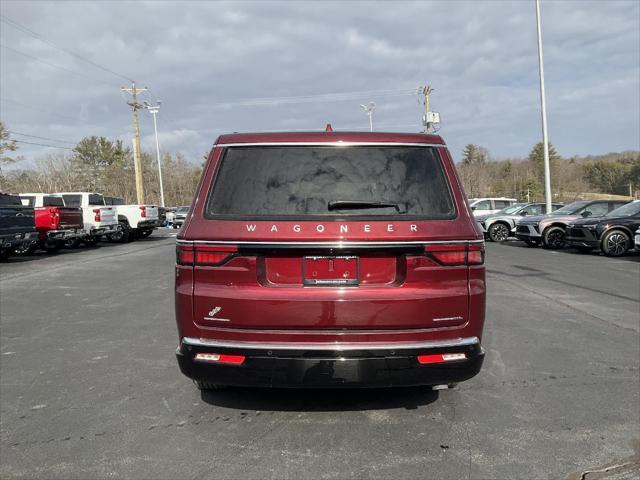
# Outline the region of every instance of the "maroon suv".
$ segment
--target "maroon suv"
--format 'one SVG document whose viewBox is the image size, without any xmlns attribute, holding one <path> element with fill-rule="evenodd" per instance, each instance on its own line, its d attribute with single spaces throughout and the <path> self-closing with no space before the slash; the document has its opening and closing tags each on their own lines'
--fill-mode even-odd
<svg viewBox="0 0 640 480">
<path fill-rule="evenodd" d="M 485 310 L 484 240 L 469 209 L 450 154 L 440 136 L 419 134 L 315 132 L 311 133 L 241 134 L 220 136 L 211 151 L 193 202 L 177 241 L 176 315 L 180 341 L 176 355 L 182 372 L 204 390 L 226 385 L 282 387 L 354 387 L 428 385 L 445 386 L 474 377 L 480 370 L 484 354 L 481 341 Z"/>
</svg>

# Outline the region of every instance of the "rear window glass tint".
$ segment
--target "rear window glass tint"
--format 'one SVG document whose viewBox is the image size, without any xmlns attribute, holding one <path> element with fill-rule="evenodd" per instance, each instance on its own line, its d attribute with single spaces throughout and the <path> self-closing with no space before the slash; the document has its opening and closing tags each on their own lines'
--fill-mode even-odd
<svg viewBox="0 0 640 480">
<path fill-rule="evenodd" d="M 64 206 L 64 202 L 62 198 L 58 197 L 50 196 L 44 196 L 43 199 L 43 206 L 60 206 L 60 207 Z"/>
<path fill-rule="evenodd" d="M 64 202 L 66 206 L 73 207 L 80 207 L 81 205 L 82 196 L 81 195 L 77 195 L 67 194 L 68 195 L 63 195 Z"/>
<path fill-rule="evenodd" d="M 105 204 L 104 199 L 102 195 L 89 195 L 89 205 L 92 206 L 104 206 Z"/>
<path fill-rule="evenodd" d="M 317 146 L 260 146 L 256 147 L 229 147 L 223 158 L 207 203 L 206 217 L 226 216 L 241 217 L 316 216 L 353 217 L 364 216 L 389 217 L 410 216 L 428 219 L 447 219 L 455 217 L 455 209 L 448 183 L 440 160 L 434 148 L 426 147 L 386 146 L 353 146 L 349 147 Z M 398 204 L 400 213 L 394 207 L 329 210 L 328 204 L 335 201 L 384 202 Z"/>
<path fill-rule="evenodd" d="M 21 201 L 20 197 L 11 195 L 0 195 L 0 205 L 10 206 L 21 206 L 23 205 Z"/>
</svg>

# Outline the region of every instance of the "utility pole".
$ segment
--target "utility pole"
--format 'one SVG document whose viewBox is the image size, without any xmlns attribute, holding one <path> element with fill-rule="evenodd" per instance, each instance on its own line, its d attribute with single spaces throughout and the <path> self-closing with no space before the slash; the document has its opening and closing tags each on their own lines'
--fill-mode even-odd
<svg viewBox="0 0 640 480">
<path fill-rule="evenodd" d="M 126 103 L 132 108 L 133 114 L 134 133 L 133 144 L 134 166 L 136 186 L 137 203 L 144 204 L 144 194 L 143 175 L 141 159 L 140 136 L 138 109 L 143 108 L 143 106 L 137 102 L 137 94 L 147 91 L 147 88 L 138 88 L 135 86 L 135 82 L 132 82 L 131 88 L 122 87 L 121 91 L 131 94 L 132 100 Z"/>
<path fill-rule="evenodd" d="M 369 102 L 369 105 L 360 104 L 361 107 L 367 114 L 369 118 L 370 130 L 370 132 L 373 132 L 372 114 L 376 107 L 376 104 L 373 102 Z"/>
<path fill-rule="evenodd" d="M 435 90 L 428 85 L 419 88 L 419 93 L 424 96 L 423 104 L 424 102 L 425 112 L 423 118 L 424 133 L 430 134 L 434 133 L 434 124 L 439 123 L 440 119 L 438 112 L 432 112 L 430 108 L 430 94 Z"/>
<path fill-rule="evenodd" d="M 539 0 L 536 0 L 536 12 L 537 34 L 539 69 L 541 106 L 542 124 L 544 159 L 545 193 L 546 210 L 547 214 L 552 213 L 552 199 L 549 156 L 546 105 L 546 101 L 544 77 L 544 68 L 542 42 L 540 10 Z"/>
<path fill-rule="evenodd" d="M 161 105 L 161 101 L 157 100 L 156 105 L 150 105 L 148 102 L 144 102 L 144 106 L 153 116 L 154 129 L 155 135 L 156 148 L 158 171 L 159 176 L 160 196 L 160 202 L 162 207 L 166 206 L 165 205 L 162 174 L 161 161 L 159 147 L 157 124 L 156 116 L 159 110 Z"/>
</svg>

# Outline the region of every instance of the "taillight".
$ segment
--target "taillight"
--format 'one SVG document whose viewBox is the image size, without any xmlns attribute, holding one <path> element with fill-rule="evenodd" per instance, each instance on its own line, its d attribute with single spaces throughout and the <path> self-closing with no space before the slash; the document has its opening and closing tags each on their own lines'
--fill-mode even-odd
<svg viewBox="0 0 640 480">
<path fill-rule="evenodd" d="M 237 247 L 224 245 L 218 246 L 194 245 L 177 245 L 176 249 L 177 263 L 183 265 L 210 266 L 219 266 L 225 263 L 237 253 Z"/>
<path fill-rule="evenodd" d="M 470 265 L 482 265 L 484 262 L 484 244 L 453 244 L 445 245 L 429 245 L 425 246 L 425 253 L 441 265 L 449 266 Z"/>
<path fill-rule="evenodd" d="M 50 222 L 52 226 L 56 226 L 58 224 L 59 220 L 59 213 L 57 208 L 51 208 L 49 209 L 50 217 Z"/>
<path fill-rule="evenodd" d="M 141 206 L 139 207 L 141 211 L 141 216 L 142 218 L 146 218 L 147 214 L 146 210 L 146 206 Z"/>
<path fill-rule="evenodd" d="M 417 358 L 419 364 L 427 364 L 440 363 L 454 361 L 466 360 L 466 353 L 443 353 L 441 354 L 419 355 Z"/>
<path fill-rule="evenodd" d="M 245 356 L 241 355 L 222 354 L 212 353 L 197 353 L 194 360 L 199 361 L 217 363 L 222 363 L 238 365 L 242 364 L 245 360 Z"/>
<path fill-rule="evenodd" d="M 101 209 L 99 208 L 95 208 L 97 209 L 93 209 L 94 217 L 94 221 L 99 222 L 101 221 Z"/>
</svg>

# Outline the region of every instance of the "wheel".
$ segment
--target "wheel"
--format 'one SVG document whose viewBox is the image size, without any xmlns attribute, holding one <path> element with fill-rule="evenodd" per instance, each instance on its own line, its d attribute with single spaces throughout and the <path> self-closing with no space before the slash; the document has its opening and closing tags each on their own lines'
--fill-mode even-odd
<svg viewBox="0 0 640 480">
<path fill-rule="evenodd" d="M 509 228 L 503 223 L 499 222 L 494 224 L 490 226 L 488 231 L 489 239 L 494 242 L 502 242 L 507 240 L 509 236 Z"/>
<path fill-rule="evenodd" d="M 172 229 L 177 229 L 179 228 L 177 224 L 172 224 Z"/>
<path fill-rule="evenodd" d="M 69 239 L 64 242 L 65 247 L 70 248 L 78 248 L 82 240 L 81 238 L 72 238 L 74 239 Z"/>
<path fill-rule="evenodd" d="M 49 253 L 56 253 L 61 249 L 64 244 L 63 242 L 48 239 L 41 242 L 40 247 L 42 249 Z"/>
<path fill-rule="evenodd" d="M 199 390 L 208 391 L 215 391 L 223 390 L 227 387 L 225 386 L 208 382 L 198 381 L 193 380 Z"/>
<path fill-rule="evenodd" d="M 576 246 L 572 248 L 574 248 L 579 252 L 583 254 L 587 254 L 592 252 L 593 249 L 591 247 L 581 246 Z"/>
<path fill-rule="evenodd" d="M 543 234 L 543 244 L 545 248 L 552 249 L 562 249 L 565 245 L 565 238 L 566 236 L 564 228 L 557 226 L 552 226 L 545 230 Z"/>
<path fill-rule="evenodd" d="M 141 229 L 139 232 L 140 238 L 146 238 L 150 236 L 152 234 L 153 230 L 154 229 Z"/>
<path fill-rule="evenodd" d="M 8 248 L 4 249 L 0 249 L 0 262 L 6 261 L 10 256 L 11 254 L 11 250 Z"/>
<path fill-rule="evenodd" d="M 630 247 L 630 236 L 623 231 L 619 230 L 614 230 L 605 234 L 601 242 L 601 249 L 606 256 L 617 257 L 626 253 Z"/>
<path fill-rule="evenodd" d="M 96 246 L 99 239 L 99 237 L 97 236 L 88 236 L 84 238 L 83 241 L 87 246 L 92 247 Z"/>
<path fill-rule="evenodd" d="M 14 248 L 13 251 L 16 255 L 22 256 L 26 256 L 30 255 L 34 253 L 36 249 L 36 244 L 34 243 L 26 243 L 26 242 Z"/>
</svg>

